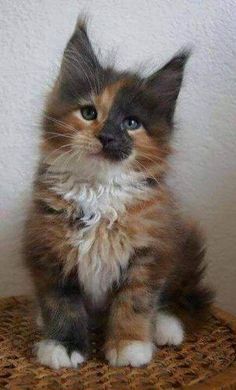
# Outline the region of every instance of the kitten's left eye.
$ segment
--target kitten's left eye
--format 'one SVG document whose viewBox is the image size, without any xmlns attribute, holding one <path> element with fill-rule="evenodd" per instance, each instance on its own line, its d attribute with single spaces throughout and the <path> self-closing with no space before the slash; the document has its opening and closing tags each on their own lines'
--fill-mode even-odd
<svg viewBox="0 0 236 390">
<path fill-rule="evenodd" d="M 91 105 L 86 106 L 82 107 L 80 111 L 82 116 L 85 120 L 90 121 L 95 120 L 97 117 L 97 112 L 95 107 Z"/>
<path fill-rule="evenodd" d="M 133 117 L 126 117 L 128 118 L 124 119 L 121 125 L 122 129 L 128 130 L 133 131 L 131 130 L 136 130 L 141 127 L 141 122 L 139 122 L 137 118 Z"/>
</svg>

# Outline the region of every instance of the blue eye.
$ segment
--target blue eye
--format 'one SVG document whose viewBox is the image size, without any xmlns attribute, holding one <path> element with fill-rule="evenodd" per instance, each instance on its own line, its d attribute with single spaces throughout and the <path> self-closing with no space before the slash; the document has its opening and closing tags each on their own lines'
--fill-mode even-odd
<svg viewBox="0 0 236 390">
<path fill-rule="evenodd" d="M 122 129 L 128 130 L 131 131 L 139 129 L 141 126 L 141 122 L 140 122 L 134 117 L 126 117 L 128 118 L 124 119 L 121 125 Z"/>
</svg>

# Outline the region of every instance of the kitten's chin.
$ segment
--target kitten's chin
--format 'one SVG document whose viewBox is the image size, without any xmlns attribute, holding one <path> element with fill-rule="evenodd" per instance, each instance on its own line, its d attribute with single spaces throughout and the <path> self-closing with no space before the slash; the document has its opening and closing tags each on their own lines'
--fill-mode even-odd
<svg viewBox="0 0 236 390">
<path fill-rule="evenodd" d="M 108 153 L 110 154 L 108 154 L 104 153 L 103 156 L 104 159 L 112 163 L 117 163 L 127 160 L 129 157 L 130 156 L 125 153 L 113 154 Z"/>
<path fill-rule="evenodd" d="M 118 154 L 113 154 L 111 153 L 107 154 L 106 152 L 102 151 L 98 153 L 89 153 L 89 157 L 94 160 L 100 161 L 100 162 L 104 161 L 105 163 L 114 164 L 118 164 L 126 161 L 130 159 L 131 155 L 131 154 L 122 153 L 122 152 Z"/>
<path fill-rule="evenodd" d="M 102 158 L 106 161 L 111 164 L 117 164 L 122 163 L 126 164 L 126 163 L 134 160 L 136 154 L 134 150 L 128 152 L 126 151 L 109 151 L 103 150 L 101 154 Z"/>
</svg>

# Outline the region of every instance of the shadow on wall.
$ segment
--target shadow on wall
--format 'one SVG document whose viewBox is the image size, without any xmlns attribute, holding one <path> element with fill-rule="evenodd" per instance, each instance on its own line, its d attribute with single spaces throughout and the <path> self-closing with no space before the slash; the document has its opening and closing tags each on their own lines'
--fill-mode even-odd
<svg viewBox="0 0 236 390">
<path fill-rule="evenodd" d="M 19 195 L 19 199 L 12 209 L 8 209 L 7 211 L 1 210 L 0 227 L 0 273 L 1 277 L 0 290 L 0 296 L 4 296 L 26 294 L 30 293 L 32 290 L 32 284 L 28 272 L 24 266 L 24 263 L 22 253 L 22 247 L 24 224 L 30 202 L 31 191 L 28 191 L 23 194 Z"/>
<path fill-rule="evenodd" d="M 209 265 L 208 279 L 213 285 L 217 292 L 216 300 L 219 305 L 229 311 L 236 313 L 236 255 L 235 251 L 236 235 L 235 227 L 236 215 L 236 205 L 235 201 L 236 187 L 236 176 L 234 171 L 231 175 L 216 179 L 221 181 L 221 188 L 209 195 L 208 199 L 209 201 L 206 207 L 208 215 L 205 223 L 207 234 L 207 241 L 208 245 L 207 258 Z"/>
</svg>

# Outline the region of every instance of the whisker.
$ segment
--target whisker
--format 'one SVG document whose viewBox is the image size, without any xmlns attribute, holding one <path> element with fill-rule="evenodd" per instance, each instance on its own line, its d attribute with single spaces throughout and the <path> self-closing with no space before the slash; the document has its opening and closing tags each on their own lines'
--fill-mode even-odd
<svg viewBox="0 0 236 390">
<path fill-rule="evenodd" d="M 59 133 L 47 131 L 46 135 L 48 134 L 52 134 L 52 135 L 51 137 L 47 137 L 47 139 L 57 138 L 58 137 L 67 138 L 73 140 L 74 138 L 74 137 L 67 135 L 66 135 Z"/>
<path fill-rule="evenodd" d="M 155 177 L 149 172 L 148 171 L 145 166 L 136 160 L 133 162 L 136 164 L 138 164 L 138 168 L 140 166 L 145 173 L 146 173 L 147 177 L 151 177 L 156 183 L 160 183 L 159 182 L 156 177 Z"/>
<path fill-rule="evenodd" d="M 64 158 L 66 155 L 71 153 L 71 150 L 70 150 L 68 151 L 67 151 L 61 154 L 54 159 L 50 164 L 50 170 L 51 168 L 51 167 L 56 165 L 56 162 L 60 159 Z M 46 179 L 47 180 L 50 173 L 49 174 L 49 170 L 47 170 Z"/>
<path fill-rule="evenodd" d="M 77 162 L 77 164 L 82 157 L 83 155 L 83 153 L 80 149 L 80 151 L 74 151 L 71 156 L 67 159 L 67 162 L 66 160 L 63 166 L 62 164 L 62 170 L 63 172 L 65 168 L 65 171 L 67 171 L 69 164 L 74 157 L 75 160 L 78 156 Z M 62 184 L 62 180 L 61 178 L 60 184 Z"/>
<path fill-rule="evenodd" d="M 61 167 L 62 172 L 65 171 L 69 170 L 68 169 L 69 162 L 74 158 L 77 153 L 78 152 L 73 151 L 75 152 L 72 152 L 70 156 L 64 161 L 64 165 L 63 163 Z M 61 179 L 59 183 L 62 184 L 62 176 Z"/>
<path fill-rule="evenodd" d="M 144 148 L 149 150 L 153 150 L 153 152 L 158 152 L 156 151 L 160 149 L 154 145 L 146 144 L 148 143 L 138 141 L 137 143 L 137 147 L 140 147 L 138 146 L 144 147 Z"/>
<path fill-rule="evenodd" d="M 55 118 L 47 115 L 45 113 L 45 118 L 52 122 L 53 122 L 60 125 L 66 129 L 71 130 L 73 132 L 77 132 L 78 130 L 74 127 L 70 125 L 70 124 Z"/>
<path fill-rule="evenodd" d="M 144 153 L 140 153 L 140 157 L 143 157 L 148 160 L 154 163 L 162 162 L 166 162 L 165 160 L 153 155 Z"/>
<path fill-rule="evenodd" d="M 51 156 L 52 155 L 56 153 L 62 149 L 66 147 L 73 147 L 73 144 L 69 143 L 71 144 L 67 144 L 60 146 L 61 147 L 55 149 L 50 153 L 47 155 L 43 161 L 43 163 L 47 163 L 48 160 Z"/>
</svg>

